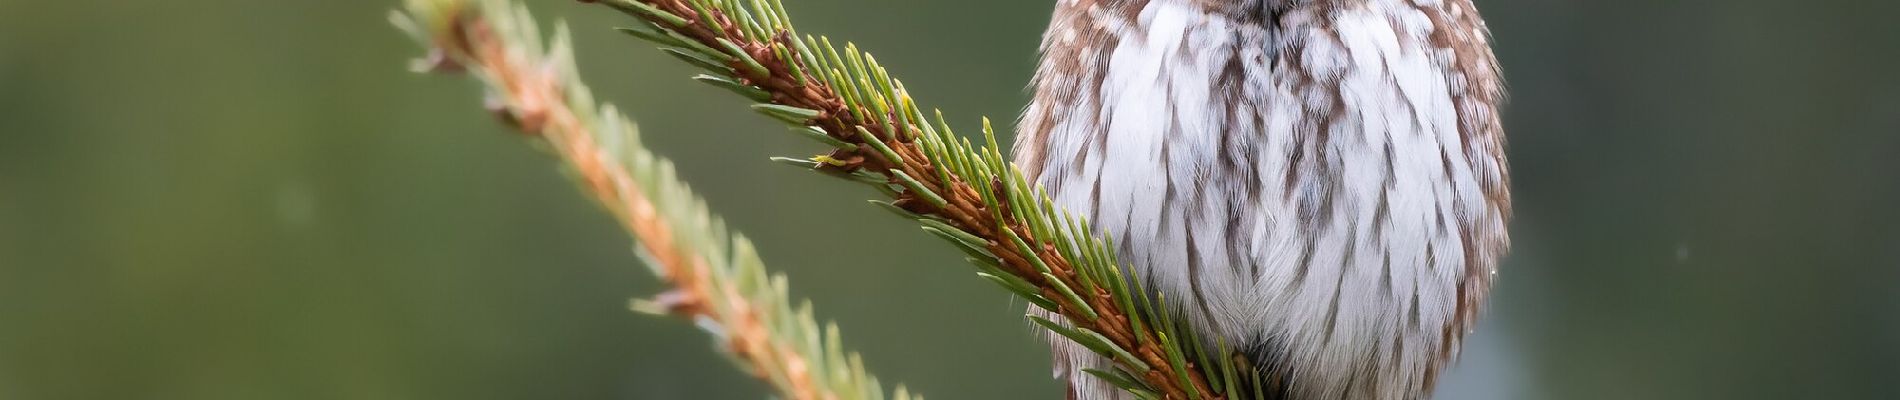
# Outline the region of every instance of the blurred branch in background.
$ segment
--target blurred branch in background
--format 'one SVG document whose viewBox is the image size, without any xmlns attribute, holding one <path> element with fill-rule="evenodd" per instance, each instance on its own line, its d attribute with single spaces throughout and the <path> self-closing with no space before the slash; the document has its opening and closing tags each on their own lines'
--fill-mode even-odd
<svg viewBox="0 0 1900 400">
<path fill-rule="evenodd" d="M 538 27 L 523 7 L 505 0 L 411 0 L 406 11 L 393 13 L 392 20 L 430 50 L 428 57 L 418 62 L 418 70 L 430 72 L 465 72 L 481 81 L 487 89 L 489 108 L 508 123 L 549 148 L 560 157 L 586 192 L 593 195 L 636 239 L 641 257 L 674 289 L 651 301 L 635 301 L 634 309 L 687 317 L 720 340 L 722 346 L 737 362 L 773 386 L 782 398 L 804 400 L 829 399 L 882 399 L 886 397 L 876 378 L 866 372 L 857 354 L 844 353 L 835 324 L 820 330 L 808 302 L 793 310 L 784 276 L 768 274 L 750 242 L 729 231 L 673 173 L 671 163 L 642 147 L 635 124 L 610 105 L 597 105 L 576 72 L 565 27 L 557 27 L 553 41 L 544 48 Z M 900 385 L 891 398 L 913 399 Z"/>
</svg>

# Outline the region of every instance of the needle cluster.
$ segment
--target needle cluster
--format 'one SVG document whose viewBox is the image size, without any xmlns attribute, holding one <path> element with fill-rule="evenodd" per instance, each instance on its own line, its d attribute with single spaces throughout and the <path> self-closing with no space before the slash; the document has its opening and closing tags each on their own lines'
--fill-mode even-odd
<svg viewBox="0 0 1900 400">
<path fill-rule="evenodd" d="M 1086 220 L 1059 208 L 1002 155 L 989 122 L 983 121 L 981 144 L 957 134 L 938 111 L 926 112 L 874 57 L 847 43 L 841 51 L 826 37 L 799 34 L 778 0 L 607 0 L 591 1 L 623 12 L 643 22 L 621 31 L 661 46 L 663 51 L 707 72 L 694 79 L 723 88 L 758 102 L 752 109 L 790 125 L 794 132 L 832 147 L 827 153 L 807 158 L 778 158 L 782 162 L 871 185 L 892 198 L 873 202 L 922 225 L 923 229 L 965 251 L 982 276 L 1037 306 L 1063 315 L 1064 322 L 1030 316 L 1038 324 L 1117 362 L 1116 370 L 1088 372 L 1144 398 L 1201 399 L 1243 397 L 1263 387 L 1248 367 L 1236 363 L 1222 344 L 1197 342 L 1165 311 L 1164 298 L 1140 287 L 1116 261 L 1111 240 L 1093 233 Z"/>
</svg>

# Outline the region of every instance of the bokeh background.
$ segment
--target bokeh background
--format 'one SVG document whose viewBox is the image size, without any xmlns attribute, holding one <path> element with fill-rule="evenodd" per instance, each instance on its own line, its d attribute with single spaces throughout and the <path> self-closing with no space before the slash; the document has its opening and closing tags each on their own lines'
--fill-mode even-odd
<svg viewBox="0 0 1900 400">
<path fill-rule="evenodd" d="M 743 399 L 764 397 L 763 389 L 715 355 L 706 338 L 684 323 L 628 313 L 625 301 L 660 289 L 631 255 L 629 241 L 540 155 L 482 113 L 477 88 L 466 80 L 410 74 L 404 63 L 420 52 L 383 19 L 396 1 L 0 1 L 0 399 Z M 1515 242 L 1486 322 L 1441 392 L 1442 399 L 1891 399 L 1900 395 L 1900 94 L 1900 3 L 1855 1 L 1484 0 L 1514 99 L 1507 116 L 1518 203 Z M 586 78 L 642 122 L 647 137 L 738 229 L 757 239 L 769 264 L 791 276 L 795 295 L 810 298 L 882 377 L 942 399 L 1055 399 L 1044 350 L 1007 295 L 972 276 L 953 250 L 862 202 L 871 192 L 763 161 L 767 156 L 811 154 L 815 147 L 750 114 L 731 95 L 683 79 L 693 71 L 611 30 L 619 16 L 560 0 L 530 0 L 541 16 L 572 21 Z M 914 91 L 968 127 L 982 114 L 1009 121 L 1025 102 L 1035 43 L 1052 2 L 1013 0 L 787 0 L 803 29 L 857 40 L 903 76 Z M 825 239 L 841 233 L 869 244 L 848 258 Z"/>
</svg>

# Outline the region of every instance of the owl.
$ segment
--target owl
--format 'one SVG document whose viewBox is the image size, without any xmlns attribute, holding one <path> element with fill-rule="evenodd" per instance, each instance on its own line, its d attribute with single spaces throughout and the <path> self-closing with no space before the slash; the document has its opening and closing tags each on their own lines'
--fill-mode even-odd
<svg viewBox="0 0 1900 400">
<path fill-rule="evenodd" d="M 1099 233 L 1114 237 L 1119 257 L 1143 287 L 1166 296 L 1171 311 L 1204 343 L 1225 343 L 1276 383 L 1272 395 L 1284 399 L 1426 399 L 1471 330 L 1508 242 L 1506 227 L 1511 207 L 1499 109 L 1504 91 L 1487 28 L 1471 0 L 1059 0 L 1042 41 L 1031 104 L 1020 121 L 1013 159 L 1063 207 L 1088 217 Z M 1081 370 L 1111 368 L 1111 362 L 1057 337 L 1053 342 L 1057 377 L 1068 382 L 1071 399 L 1118 399 L 1128 397 Z"/>
</svg>

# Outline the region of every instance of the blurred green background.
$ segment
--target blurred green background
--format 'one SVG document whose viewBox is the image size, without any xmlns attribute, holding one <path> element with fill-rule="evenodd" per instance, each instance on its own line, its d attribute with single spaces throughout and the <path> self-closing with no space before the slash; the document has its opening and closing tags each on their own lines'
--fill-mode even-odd
<svg viewBox="0 0 1900 400">
<path fill-rule="evenodd" d="M 660 289 L 631 255 L 627 238 L 568 183 L 546 158 L 482 113 L 477 88 L 467 80 L 410 74 L 404 63 L 420 51 L 384 22 L 395 1 L 182 1 L 52 2 L 0 0 L 0 399 L 743 399 L 763 397 L 763 388 L 715 357 L 706 338 L 684 323 L 629 313 L 625 302 Z M 1786 1 L 1483 0 L 1515 98 L 1508 112 L 1517 197 L 1516 253 L 1507 261 L 1489 317 L 1443 388 L 1442 399 L 1900 399 L 1900 114 L 1900 4 L 1846 0 Z M 864 203 L 868 190 L 764 162 L 765 156 L 810 154 L 816 148 L 745 112 L 737 98 L 687 80 L 690 69 L 606 28 L 625 21 L 600 9 L 547 0 L 532 2 L 542 17 L 571 20 L 588 81 L 643 122 L 650 145 L 673 158 L 719 212 L 759 242 L 769 264 L 791 275 L 795 295 L 812 299 L 880 375 L 941 399 L 1055 399 L 1060 395 L 1018 303 L 973 276 L 954 251 Z M 803 29 L 857 40 L 965 127 L 983 114 L 1009 121 L 1019 110 L 1050 0 L 787 0 Z M 864 242 L 866 254 L 844 257 L 823 239 L 839 229 Z"/>
</svg>

